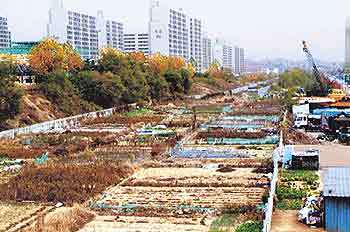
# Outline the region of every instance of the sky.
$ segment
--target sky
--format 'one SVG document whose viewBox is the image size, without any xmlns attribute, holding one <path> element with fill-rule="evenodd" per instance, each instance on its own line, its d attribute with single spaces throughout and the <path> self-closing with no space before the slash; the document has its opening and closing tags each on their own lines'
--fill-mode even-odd
<svg viewBox="0 0 350 232">
<path fill-rule="evenodd" d="M 212 35 L 217 36 L 246 49 L 247 57 L 251 59 L 276 58 L 282 58 L 300 60 L 305 58 L 301 48 L 301 40 L 308 41 L 314 56 L 319 59 L 327 61 L 342 62 L 344 58 L 345 24 L 346 17 L 350 15 L 350 0 L 345 0 L 159 0 L 173 8 L 183 8 L 187 12 L 203 20 L 207 32 Z M 14 41 L 33 40 L 38 40 L 46 36 L 46 26 L 48 19 L 48 11 L 50 4 L 50 0 L 0 0 L 0 14 L 8 18 Z M 65 7 L 72 10 L 76 10 L 91 14 L 96 16 L 98 10 L 103 10 L 106 17 L 124 23 L 126 32 L 147 32 L 148 24 L 150 0 L 64 0 Z"/>
</svg>

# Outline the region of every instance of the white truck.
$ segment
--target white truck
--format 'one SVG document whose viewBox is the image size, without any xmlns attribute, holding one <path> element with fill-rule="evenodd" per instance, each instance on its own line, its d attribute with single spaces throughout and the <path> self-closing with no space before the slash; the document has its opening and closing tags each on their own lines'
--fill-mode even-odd
<svg viewBox="0 0 350 232">
<path fill-rule="evenodd" d="M 301 129 L 305 129 L 314 131 L 316 130 L 320 130 L 321 128 L 321 115 L 312 115 L 303 113 L 299 113 L 294 116 L 294 128 Z"/>
<path fill-rule="evenodd" d="M 300 129 L 307 128 L 308 124 L 308 115 L 306 114 L 300 113 L 296 115 L 294 119 L 294 128 Z"/>
</svg>

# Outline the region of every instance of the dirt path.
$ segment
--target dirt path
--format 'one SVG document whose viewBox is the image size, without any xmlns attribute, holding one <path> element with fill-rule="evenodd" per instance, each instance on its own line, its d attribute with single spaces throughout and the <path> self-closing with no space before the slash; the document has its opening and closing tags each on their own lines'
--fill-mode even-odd
<svg viewBox="0 0 350 232">
<path fill-rule="evenodd" d="M 291 210 L 284 211 L 278 210 L 277 210 L 273 213 L 272 224 L 272 228 L 271 232 L 325 232 L 325 230 L 321 229 L 313 229 L 303 224 L 298 222 L 296 217 L 297 211 Z"/>
</svg>

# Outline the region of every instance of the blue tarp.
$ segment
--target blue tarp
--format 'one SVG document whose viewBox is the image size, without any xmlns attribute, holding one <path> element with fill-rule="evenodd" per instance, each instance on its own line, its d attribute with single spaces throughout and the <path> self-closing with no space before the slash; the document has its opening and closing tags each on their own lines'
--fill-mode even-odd
<svg viewBox="0 0 350 232">
<path fill-rule="evenodd" d="M 214 145 L 216 144 L 235 145 L 253 145 L 276 144 L 279 142 L 279 137 L 277 136 L 267 136 L 264 138 L 251 139 L 241 138 L 208 138 L 208 144 Z"/>
<path fill-rule="evenodd" d="M 237 158 L 244 157 L 242 158 L 248 157 L 248 154 L 244 152 L 240 151 L 217 150 L 209 150 L 181 150 L 177 152 L 176 156 L 178 156 L 184 158 Z"/>
<path fill-rule="evenodd" d="M 233 129 L 260 129 L 265 127 L 265 125 L 260 125 L 242 124 L 226 124 L 221 123 L 217 124 L 203 125 L 202 124 L 201 129 L 216 128 Z"/>
<path fill-rule="evenodd" d="M 48 156 L 48 152 L 45 152 L 44 154 L 39 157 L 35 159 L 35 163 L 41 165 L 48 161 L 49 157 Z"/>
<path fill-rule="evenodd" d="M 285 167 L 285 166 L 288 162 L 292 160 L 292 156 L 294 153 L 294 146 L 292 145 L 286 145 L 284 150 L 283 163 L 283 167 Z"/>
<path fill-rule="evenodd" d="M 313 115 L 320 115 L 328 117 L 334 117 L 340 115 L 344 113 L 350 115 L 350 109 L 345 109 L 329 108 L 324 108 L 322 109 L 317 109 L 313 110 Z"/>
</svg>

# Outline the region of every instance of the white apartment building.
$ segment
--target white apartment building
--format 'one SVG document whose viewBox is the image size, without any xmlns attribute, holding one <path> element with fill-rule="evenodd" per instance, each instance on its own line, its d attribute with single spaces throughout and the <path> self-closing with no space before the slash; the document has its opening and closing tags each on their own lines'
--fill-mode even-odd
<svg viewBox="0 0 350 232">
<path fill-rule="evenodd" d="M 233 68 L 233 47 L 224 41 L 219 39 L 215 39 L 212 46 L 212 54 L 213 58 L 212 59 L 212 63 L 216 63 L 220 65 L 223 68 L 228 70 L 232 70 Z"/>
<path fill-rule="evenodd" d="M 344 65 L 346 69 L 349 69 L 350 67 L 350 17 L 347 17 L 346 21 L 345 30 L 345 65 Z"/>
<path fill-rule="evenodd" d="M 106 31 L 107 45 L 108 47 L 112 47 L 120 50 L 123 51 L 124 47 L 124 25 L 121 23 L 115 21 L 109 20 L 107 20 L 106 23 Z"/>
<path fill-rule="evenodd" d="M 124 51 L 127 52 L 135 52 L 137 51 L 142 52 L 146 55 L 149 55 L 150 51 L 149 46 L 149 35 L 146 33 L 126 33 L 128 34 L 124 34 Z"/>
<path fill-rule="evenodd" d="M 203 54 L 202 48 L 203 50 L 202 43 L 202 21 L 194 18 L 190 18 L 190 59 L 193 58 L 196 64 L 196 68 L 199 72 L 203 70 L 202 61 L 202 52 Z"/>
<path fill-rule="evenodd" d="M 5 17 L 1 17 L 0 15 L 0 48 L 7 48 L 11 46 L 11 32 L 9 31 L 8 22 L 7 18 Z"/>
<path fill-rule="evenodd" d="M 245 61 L 245 53 L 243 48 L 235 47 L 235 61 L 234 70 L 235 74 L 242 74 L 246 72 Z"/>
<path fill-rule="evenodd" d="M 94 16 L 82 13 L 66 10 L 63 4 L 63 0 L 52 0 L 52 5 L 49 11 L 49 22 L 47 26 L 47 35 L 56 39 L 61 43 L 69 42 L 81 55 L 85 59 L 93 59 L 97 58 L 100 49 L 104 47 L 111 47 L 123 50 L 123 24 L 109 20 L 105 20 L 102 11 L 98 11 L 97 16 Z"/>
<path fill-rule="evenodd" d="M 182 9 L 176 10 L 170 8 L 156 0 L 152 0 L 150 10 L 149 33 L 150 54 L 160 53 L 164 55 L 177 56 L 182 57 L 188 61 L 192 58 L 197 65 L 197 70 L 200 71 L 202 64 L 202 21 L 188 16 Z"/>
<path fill-rule="evenodd" d="M 233 47 L 231 45 L 225 44 L 224 43 L 223 50 L 223 68 L 229 70 L 233 71 Z"/>
<path fill-rule="evenodd" d="M 205 34 L 202 39 L 202 65 L 203 71 L 204 71 L 208 70 L 210 66 L 213 62 L 213 41 L 209 36 Z"/>
</svg>

